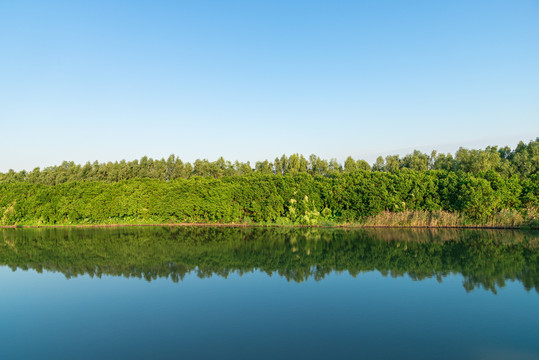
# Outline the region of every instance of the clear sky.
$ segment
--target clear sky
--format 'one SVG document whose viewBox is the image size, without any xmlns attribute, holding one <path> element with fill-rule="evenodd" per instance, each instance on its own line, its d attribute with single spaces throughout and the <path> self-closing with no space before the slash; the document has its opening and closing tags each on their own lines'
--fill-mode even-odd
<svg viewBox="0 0 539 360">
<path fill-rule="evenodd" d="M 515 146 L 519 139 L 527 142 L 539 135 L 539 0 L 363 1 L 225 0 L 168 1 L 102 0 L 82 1 L 0 0 L 0 171 L 30 169 L 72 160 L 76 162 L 130 160 L 146 155 L 157 159 L 175 153 L 188 162 L 200 158 L 254 161 L 297 152 L 342 160 L 349 155 L 372 162 L 377 155 L 436 149 L 453 152 L 460 146 L 476 149 L 490 144 Z"/>
</svg>

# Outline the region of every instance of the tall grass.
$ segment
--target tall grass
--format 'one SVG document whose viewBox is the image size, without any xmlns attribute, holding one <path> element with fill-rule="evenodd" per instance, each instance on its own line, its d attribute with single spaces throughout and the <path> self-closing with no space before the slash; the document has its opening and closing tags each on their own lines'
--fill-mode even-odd
<svg viewBox="0 0 539 360">
<path fill-rule="evenodd" d="M 461 214 L 444 211 L 435 211 L 431 212 L 422 210 L 418 211 L 391 212 L 387 211 L 382 212 L 374 216 L 365 219 L 360 225 L 368 227 L 481 227 L 504 228 L 518 228 L 522 227 L 535 228 L 539 228 L 539 210 L 531 208 L 522 212 L 510 209 L 505 209 L 490 216 L 487 221 L 480 224 L 474 223 Z"/>
<path fill-rule="evenodd" d="M 394 212 L 384 211 L 372 217 L 366 218 L 362 224 L 364 226 L 397 227 L 449 227 L 464 226 L 463 222 L 458 214 L 444 211 L 439 211 L 431 212 L 422 210 L 420 211 L 414 211 Z"/>
<path fill-rule="evenodd" d="M 521 213 L 515 210 L 504 209 L 499 212 L 492 215 L 489 219 L 484 225 L 491 227 L 519 227 L 524 224 L 525 220 Z"/>
</svg>

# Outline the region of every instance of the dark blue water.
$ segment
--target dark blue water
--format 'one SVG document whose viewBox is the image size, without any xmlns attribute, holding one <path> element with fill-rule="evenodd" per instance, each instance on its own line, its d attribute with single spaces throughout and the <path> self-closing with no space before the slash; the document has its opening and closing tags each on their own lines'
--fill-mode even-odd
<svg viewBox="0 0 539 360">
<path fill-rule="evenodd" d="M 101 359 L 106 358 L 259 359 L 383 359 L 387 358 L 432 359 L 539 359 L 539 296 L 537 290 L 537 234 L 464 232 L 432 233 L 385 232 L 381 239 L 378 233 L 321 230 L 317 233 L 280 232 L 271 246 L 272 230 L 248 232 L 240 229 L 162 232 L 157 230 L 104 229 L 68 231 L 6 230 L 0 235 L 0 359 Z M 258 262 L 241 267 L 249 253 Z M 477 254 L 480 268 L 473 272 L 474 262 L 470 254 Z M 305 267 L 311 271 L 299 277 L 295 275 Z M 492 257 L 491 271 L 484 271 Z M 317 264 L 323 264 L 324 270 L 316 269 Z"/>
</svg>

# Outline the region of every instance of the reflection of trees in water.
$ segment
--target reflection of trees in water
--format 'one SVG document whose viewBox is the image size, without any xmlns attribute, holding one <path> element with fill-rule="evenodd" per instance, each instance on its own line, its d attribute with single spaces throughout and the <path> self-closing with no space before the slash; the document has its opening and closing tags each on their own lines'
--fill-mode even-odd
<svg viewBox="0 0 539 360">
<path fill-rule="evenodd" d="M 439 281 L 451 273 L 462 274 L 467 292 L 479 287 L 495 292 L 508 280 L 521 282 L 526 289 L 539 291 L 539 231 L 505 231 L 440 229 L 434 230 L 382 229 L 265 228 L 133 227 L 129 228 L 45 229 L 4 229 L 0 231 L 0 264 L 16 269 L 29 269 L 61 272 L 68 278 L 85 274 L 98 277 L 109 275 L 143 278 L 149 281 L 159 278 L 169 278 L 176 283 L 192 272 L 203 279 L 214 275 L 226 277 L 233 273 L 242 274 L 260 270 L 270 275 L 278 275 L 296 283 L 311 279 L 318 281 L 333 272 L 347 272 L 354 276 L 367 271 L 378 271 L 385 276 L 397 277 L 407 275 L 416 281 L 434 277 Z"/>
</svg>

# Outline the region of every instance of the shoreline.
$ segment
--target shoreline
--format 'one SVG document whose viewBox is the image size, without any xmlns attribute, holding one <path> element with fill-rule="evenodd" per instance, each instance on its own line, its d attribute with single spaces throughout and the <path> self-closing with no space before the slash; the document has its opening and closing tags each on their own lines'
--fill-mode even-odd
<svg viewBox="0 0 539 360">
<path fill-rule="evenodd" d="M 128 227 L 147 227 L 151 226 L 160 227 L 235 227 L 239 228 L 258 227 L 297 228 L 337 228 L 350 229 L 373 228 L 402 229 L 468 229 L 501 230 L 539 230 L 537 227 L 509 226 L 475 225 L 460 225 L 438 226 L 416 225 L 372 225 L 350 224 L 322 225 L 300 225 L 256 224 L 228 223 L 142 223 L 140 224 L 68 224 L 62 225 L 58 224 L 52 225 L 0 225 L 0 229 L 17 229 L 40 228 L 105 228 Z"/>
</svg>

